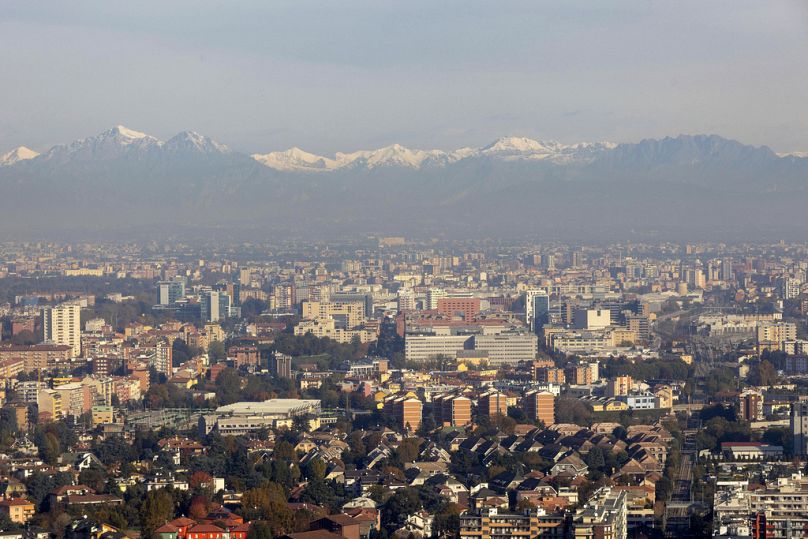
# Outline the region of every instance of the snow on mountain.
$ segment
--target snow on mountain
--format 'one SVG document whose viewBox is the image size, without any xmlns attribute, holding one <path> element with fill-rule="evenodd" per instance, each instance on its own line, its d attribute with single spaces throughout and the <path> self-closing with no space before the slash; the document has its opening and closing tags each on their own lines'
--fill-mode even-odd
<svg viewBox="0 0 808 539">
<path fill-rule="evenodd" d="M 309 153 L 298 148 L 261 154 L 253 154 L 253 158 L 260 163 L 275 170 L 318 172 L 330 171 L 346 168 L 364 168 L 369 170 L 381 167 L 399 167 L 417 169 L 427 166 L 444 166 L 467 158 L 484 157 L 503 160 L 544 159 L 559 163 L 582 162 L 589 161 L 601 152 L 613 149 L 617 145 L 610 143 L 581 143 L 567 146 L 555 141 L 537 141 L 522 137 L 503 137 L 482 148 L 463 148 L 452 151 L 411 149 L 395 144 L 375 150 L 365 150 L 348 153 L 339 152 L 332 158 Z"/>
<path fill-rule="evenodd" d="M 789 157 L 800 158 L 800 159 L 804 158 L 808 158 L 808 151 L 794 151 L 796 152 L 781 153 L 777 153 L 778 157 Z"/>
<path fill-rule="evenodd" d="M 118 125 L 96 136 L 78 140 L 68 145 L 56 145 L 43 155 L 44 160 L 106 160 L 144 152 L 163 144 L 156 138 L 141 132 L 129 129 L 121 125 Z"/>
<path fill-rule="evenodd" d="M 20 146 L 0 156 L 0 166 L 9 166 L 19 162 L 31 159 L 38 156 L 39 153 L 24 146 Z"/>
<path fill-rule="evenodd" d="M 232 152 L 227 146 L 207 137 L 193 131 L 183 131 L 165 142 L 164 148 L 169 151 L 174 152 L 185 152 L 211 154 L 228 154 Z"/>
<path fill-rule="evenodd" d="M 294 147 L 288 150 L 272 152 L 265 154 L 253 154 L 251 157 L 260 163 L 270 168 L 283 171 L 321 171 L 332 170 L 338 167 L 337 161 L 307 152 L 297 147 Z"/>
<path fill-rule="evenodd" d="M 349 153 L 336 153 L 336 161 L 341 167 L 348 166 L 362 166 L 369 169 L 380 167 L 393 166 L 407 167 L 417 169 L 421 167 L 427 161 L 439 161 L 444 159 L 447 154 L 439 150 L 426 151 L 409 149 L 398 144 L 393 145 L 374 150 Z"/>
</svg>

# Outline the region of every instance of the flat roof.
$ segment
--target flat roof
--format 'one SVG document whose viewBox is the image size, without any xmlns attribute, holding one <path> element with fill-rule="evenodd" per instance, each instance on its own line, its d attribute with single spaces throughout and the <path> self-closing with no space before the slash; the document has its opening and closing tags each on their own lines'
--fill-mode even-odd
<svg viewBox="0 0 808 539">
<path fill-rule="evenodd" d="M 321 405 L 321 400 L 311 399 L 271 399 L 261 402 L 238 402 L 216 408 L 216 415 L 263 415 L 286 414 L 296 410 L 317 408 Z"/>
</svg>

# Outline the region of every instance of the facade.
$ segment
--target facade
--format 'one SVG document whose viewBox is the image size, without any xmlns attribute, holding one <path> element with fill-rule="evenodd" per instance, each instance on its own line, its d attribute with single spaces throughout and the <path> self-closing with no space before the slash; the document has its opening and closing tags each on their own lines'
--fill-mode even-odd
<svg viewBox="0 0 808 539">
<path fill-rule="evenodd" d="M 231 298 L 227 293 L 219 291 L 210 291 L 202 294 L 200 298 L 201 312 L 201 317 L 203 321 L 210 322 L 218 322 L 225 319 L 229 316 L 231 304 Z"/>
<path fill-rule="evenodd" d="M 489 391 L 480 395 L 478 402 L 478 410 L 480 415 L 491 417 L 497 415 L 507 416 L 507 399 L 506 395 L 498 391 Z"/>
<path fill-rule="evenodd" d="M 611 325 L 611 311 L 608 309 L 576 309 L 573 315 L 573 326 L 578 329 L 592 330 L 603 329 Z"/>
<path fill-rule="evenodd" d="M 535 421 L 541 421 L 545 426 L 549 426 L 555 423 L 555 395 L 547 391 L 542 391 L 534 390 L 526 393 L 524 400 L 524 407 L 526 415 L 531 419 Z"/>
<path fill-rule="evenodd" d="M 536 358 L 538 351 L 538 338 L 535 334 L 523 333 L 501 333 L 493 335 L 474 335 L 472 345 L 475 350 L 488 352 L 489 361 L 492 365 L 515 364 L 521 361 L 531 361 Z"/>
<path fill-rule="evenodd" d="M 462 512 L 460 516 L 460 539 L 525 539 L 546 538 L 561 539 L 565 537 L 565 527 L 563 515 L 549 514 L 542 509 L 531 509 L 521 513 L 509 511 L 494 507 Z"/>
<path fill-rule="evenodd" d="M 272 427 L 291 425 L 295 417 L 302 416 L 320 416 L 320 400 L 284 399 L 270 399 L 262 402 L 239 402 L 217 408 L 214 413 L 205 415 L 200 418 L 200 432 L 206 435 L 215 430 L 223 435 L 240 435 Z"/>
<path fill-rule="evenodd" d="M 625 375 L 623 376 L 618 376 L 608 381 L 606 389 L 606 397 L 612 397 L 623 396 L 627 395 L 631 392 L 633 384 L 632 376 Z"/>
<path fill-rule="evenodd" d="M 463 298 L 445 297 L 437 300 L 437 309 L 439 313 L 449 316 L 460 316 L 464 319 L 468 320 L 479 314 L 481 309 L 481 302 L 479 298 Z"/>
<path fill-rule="evenodd" d="M 434 413 L 436 422 L 440 426 L 462 427 L 471 424 L 471 400 L 462 396 L 447 394 L 449 395 L 439 395 L 432 399 Z"/>
<path fill-rule="evenodd" d="M 407 360 L 412 362 L 421 363 L 439 356 L 445 356 L 449 358 L 455 358 L 456 354 L 466 348 L 466 344 L 471 338 L 467 335 L 419 335 L 407 334 L 405 337 L 405 356 Z"/>
<path fill-rule="evenodd" d="M 791 405 L 791 409 L 790 422 L 793 439 L 793 449 L 795 456 L 804 456 L 808 455 L 808 401 L 799 401 Z"/>
<path fill-rule="evenodd" d="M 604 487 L 594 493 L 590 500 L 573 516 L 572 531 L 571 536 L 577 539 L 626 539 L 628 535 L 627 510 L 627 494 L 624 490 L 619 491 Z"/>
<path fill-rule="evenodd" d="M 764 402 L 763 394 L 757 391 L 749 389 L 745 389 L 739 396 L 741 418 L 747 421 L 758 421 L 764 418 L 763 408 Z"/>
<path fill-rule="evenodd" d="M 173 305 L 185 297 L 185 282 L 177 279 L 172 281 L 160 281 L 157 285 L 157 305 L 168 306 Z"/>
<path fill-rule="evenodd" d="M 80 319 L 81 311 L 81 306 L 77 303 L 65 303 L 51 307 L 47 307 L 42 310 L 43 330 L 44 340 L 56 344 L 70 346 L 72 357 L 79 357 L 81 354 L 81 323 Z"/>
</svg>

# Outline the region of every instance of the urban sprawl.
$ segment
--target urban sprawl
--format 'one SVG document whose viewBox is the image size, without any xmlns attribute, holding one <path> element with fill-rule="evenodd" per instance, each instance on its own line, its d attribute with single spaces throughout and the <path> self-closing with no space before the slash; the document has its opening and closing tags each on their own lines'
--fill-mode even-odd
<svg viewBox="0 0 808 539">
<path fill-rule="evenodd" d="M 414 240 L 401 237 L 372 237 L 354 242 L 190 243 L 170 240 L 139 243 L 0 243 L 0 531 L 0 539 L 488 539 L 674 537 L 787 538 L 808 537 L 808 246 L 799 244 L 623 243 L 594 245 L 535 242 Z"/>
</svg>

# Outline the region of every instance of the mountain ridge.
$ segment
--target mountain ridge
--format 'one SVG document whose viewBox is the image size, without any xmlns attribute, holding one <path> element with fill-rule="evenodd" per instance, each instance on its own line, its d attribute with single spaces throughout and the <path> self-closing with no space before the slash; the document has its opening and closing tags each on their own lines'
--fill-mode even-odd
<svg viewBox="0 0 808 539">
<path fill-rule="evenodd" d="M 0 227 L 26 234 L 92 228 L 107 231 L 137 227 L 248 227 L 283 228 L 310 235 L 358 233 L 492 235 L 557 232 L 602 235 L 608 231 L 666 231 L 671 234 L 719 230 L 731 235 L 743 230 L 781 229 L 793 233 L 808 233 L 808 158 L 776 155 L 770 148 L 751 146 L 715 135 L 683 135 L 618 144 L 601 142 L 569 144 L 505 136 L 483 147 L 444 151 L 411 149 L 400 145 L 321 156 L 295 148 L 252 157 L 190 130 L 165 141 L 119 125 L 98 135 L 62 145 L 0 167 Z M 270 154 L 272 167 L 260 160 Z"/>
</svg>

